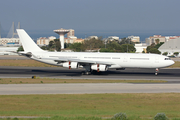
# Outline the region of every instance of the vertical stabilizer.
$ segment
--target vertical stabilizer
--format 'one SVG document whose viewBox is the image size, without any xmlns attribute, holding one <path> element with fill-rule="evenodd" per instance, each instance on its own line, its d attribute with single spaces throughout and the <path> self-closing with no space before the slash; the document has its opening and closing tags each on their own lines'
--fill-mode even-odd
<svg viewBox="0 0 180 120">
<path fill-rule="evenodd" d="M 37 45 L 25 31 L 24 29 L 17 29 L 17 32 L 19 36 L 21 42 L 25 52 L 35 52 L 38 51 L 36 52 L 44 51 L 42 49 L 37 46 Z"/>
</svg>

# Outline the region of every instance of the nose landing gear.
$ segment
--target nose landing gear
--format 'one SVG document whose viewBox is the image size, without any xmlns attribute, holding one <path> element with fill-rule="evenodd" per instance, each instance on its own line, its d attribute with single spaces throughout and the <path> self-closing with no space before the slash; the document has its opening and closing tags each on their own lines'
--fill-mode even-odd
<svg viewBox="0 0 180 120">
<path fill-rule="evenodd" d="M 157 76 L 159 71 L 158 67 L 157 69 L 156 67 L 155 75 Z"/>
</svg>

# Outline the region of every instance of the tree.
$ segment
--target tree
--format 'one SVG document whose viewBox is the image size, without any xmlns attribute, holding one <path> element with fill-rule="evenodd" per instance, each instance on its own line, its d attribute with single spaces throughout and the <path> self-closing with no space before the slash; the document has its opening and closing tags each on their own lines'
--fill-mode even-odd
<svg viewBox="0 0 180 120">
<path fill-rule="evenodd" d="M 41 49 L 46 50 L 48 50 L 48 47 L 46 46 L 42 46 Z"/>
<path fill-rule="evenodd" d="M 54 41 L 50 41 L 48 47 L 49 50 L 52 50 L 61 51 L 61 44 L 59 40 L 60 39 L 54 39 Z"/>
<path fill-rule="evenodd" d="M 121 45 L 124 44 L 135 44 L 130 40 L 132 39 L 126 38 L 122 38 L 119 44 Z"/>
<path fill-rule="evenodd" d="M 71 43 L 64 43 L 64 48 L 67 48 L 71 46 Z"/>
<path fill-rule="evenodd" d="M 174 55 L 177 56 L 179 55 L 179 52 L 174 52 Z"/>
<path fill-rule="evenodd" d="M 156 44 L 159 44 L 160 40 L 159 39 L 155 39 Z"/>
<path fill-rule="evenodd" d="M 157 49 L 163 44 L 165 43 L 163 42 L 161 42 L 158 44 L 153 43 L 149 46 L 148 46 L 146 50 L 147 50 L 147 53 L 149 53 L 153 52 L 151 50 L 151 49 L 156 48 Z M 151 51 L 151 52 L 150 52 L 150 51 Z"/>
<path fill-rule="evenodd" d="M 147 52 L 148 54 L 152 48 L 155 48 L 153 46 L 149 46 L 146 48 Z"/>
<path fill-rule="evenodd" d="M 165 52 L 161 55 L 163 55 L 167 56 L 168 52 Z"/>
<path fill-rule="evenodd" d="M 17 51 L 17 52 L 22 51 L 24 51 L 23 47 L 21 46 L 20 46 Z"/>
<path fill-rule="evenodd" d="M 100 52 L 115 52 L 115 50 L 113 50 L 106 48 L 102 48 L 101 47 Z"/>
<path fill-rule="evenodd" d="M 157 44 L 153 47 L 159 49 L 160 46 L 164 44 L 164 42 L 161 42 Z"/>
<path fill-rule="evenodd" d="M 72 44 L 68 47 L 74 51 L 78 52 L 85 51 L 85 50 L 82 43 L 74 43 Z"/>
<path fill-rule="evenodd" d="M 151 53 L 160 54 L 162 53 L 158 50 L 159 49 L 153 48 L 152 49 L 151 48 L 149 52 Z"/>
<path fill-rule="evenodd" d="M 122 48 L 122 52 L 135 53 L 136 51 L 135 47 L 133 46 L 135 45 L 129 44 L 125 44 L 121 45 Z"/>
<path fill-rule="evenodd" d="M 50 41 L 48 46 L 49 48 L 49 50 L 54 50 L 55 48 L 55 42 L 54 41 Z"/>
<path fill-rule="evenodd" d="M 93 38 L 89 40 L 85 40 L 83 44 L 84 44 L 85 49 L 90 50 L 102 48 L 104 47 L 103 41 L 101 39 L 97 39 Z"/>
<path fill-rule="evenodd" d="M 54 39 L 55 45 L 55 50 L 57 51 L 61 51 L 61 44 L 59 40 L 60 39 Z"/>
<path fill-rule="evenodd" d="M 118 52 L 122 52 L 122 48 L 121 45 L 120 45 L 115 41 L 111 41 L 113 42 L 109 42 L 107 45 L 107 48 L 110 50 L 116 52 L 114 51 Z"/>
</svg>

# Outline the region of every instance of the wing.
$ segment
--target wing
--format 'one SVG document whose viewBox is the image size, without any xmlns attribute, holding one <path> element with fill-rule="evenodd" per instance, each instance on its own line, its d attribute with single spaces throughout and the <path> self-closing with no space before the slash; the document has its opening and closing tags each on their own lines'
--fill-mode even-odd
<svg viewBox="0 0 180 120">
<path fill-rule="evenodd" d="M 101 64 L 108 65 L 112 65 L 115 63 L 111 62 L 98 61 L 92 60 L 87 60 L 75 59 L 71 59 L 61 58 L 57 59 L 51 58 L 40 58 L 42 59 L 51 60 L 55 60 L 53 61 L 60 63 L 67 62 L 71 61 L 69 62 L 77 62 L 82 65 L 87 64 Z"/>
</svg>

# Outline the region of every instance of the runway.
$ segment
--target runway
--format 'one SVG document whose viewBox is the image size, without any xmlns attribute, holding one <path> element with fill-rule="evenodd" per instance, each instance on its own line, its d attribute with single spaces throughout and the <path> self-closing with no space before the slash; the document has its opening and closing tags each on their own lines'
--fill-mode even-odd
<svg viewBox="0 0 180 120">
<path fill-rule="evenodd" d="M 131 80 L 165 80 L 171 82 L 180 82 L 179 77 L 180 79 L 180 69 L 160 69 L 158 76 L 156 76 L 154 75 L 155 69 L 137 69 L 139 68 L 133 69 L 129 68 L 125 70 L 110 70 L 105 72 L 97 73 L 99 74 L 87 75 L 81 75 L 81 72 L 85 69 L 72 69 L 70 70 L 66 68 L 56 67 L 14 67 L 0 66 L 0 78 L 30 78 L 35 75 L 35 76 L 40 77 L 52 78 L 71 79 L 112 79 Z"/>
<path fill-rule="evenodd" d="M 89 83 L 87 84 L 83 83 L 79 83 L 77 84 L 10 84 L 6 85 L 2 84 L 0 86 L 0 95 L 15 95 L 34 94 L 89 94 L 108 93 L 173 93 L 179 93 L 180 91 L 180 84 L 139 84 L 119 83 Z"/>
</svg>

